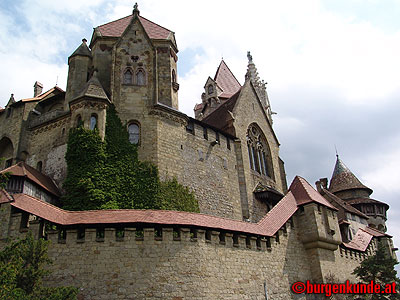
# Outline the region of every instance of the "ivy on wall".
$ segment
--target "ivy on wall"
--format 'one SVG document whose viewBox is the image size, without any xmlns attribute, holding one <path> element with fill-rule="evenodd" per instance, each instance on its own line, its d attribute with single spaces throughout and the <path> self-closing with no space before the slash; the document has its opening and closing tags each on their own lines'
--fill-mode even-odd
<svg viewBox="0 0 400 300">
<path fill-rule="evenodd" d="M 183 186 L 174 178 L 164 182 L 160 181 L 157 167 L 149 162 L 138 161 L 137 146 L 129 143 L 129 134 L 119 118 L 114 107 L 110 107 L 107 112 L 105 138 L 103 143 L 96 129 L 92 131 L 79 127 L 71 130 L 69 136 L 66 156 L 67 166 L 67 176 L 64 186 L 66 194 L 63 198 L 63 208 L 70 210 L 111 209 L 160 209 L 199 212 L 198 203 L 194 195 L 188 188 Z"/>
</svg>

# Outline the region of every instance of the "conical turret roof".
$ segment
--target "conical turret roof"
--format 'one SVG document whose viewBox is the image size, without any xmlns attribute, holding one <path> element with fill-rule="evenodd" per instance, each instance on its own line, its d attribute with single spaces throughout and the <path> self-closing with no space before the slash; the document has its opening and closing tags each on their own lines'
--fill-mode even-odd
<svg viewBox="0 0 400 300">
<path fill-rule="evenodd" d="M 337 158 L 333 173 L 330 181 L 329 192 L 333 193 L 346 190 L 356 189 L 360 189 L 367 190 L 370 195 L 372 192 L 372 190 L 366 186 L 362 184 L 358 178 L 357 178 L 337 155 Z"/>
<path fill-rule="evenodd" d="M 97 71 L 95 71 L 93 75 L 90 79 L 86 84 L 82 91 L 80 92 L 78 96 L 73 99 L 74 100 L 79 98 L 86 97 L 95 98 L 109 101 L 109 99 L 100 82 L 97 77 Z"/>
<path fill-rule="evenodd" d="M 91 51 L 90 50 L 87 45 L 87 41 L 88 40 L 84 39 L 82 40 L 82 44 L 73 52 L 69 58 L 76 56 L 83 56 L 92 57 Z"/>
</svg>

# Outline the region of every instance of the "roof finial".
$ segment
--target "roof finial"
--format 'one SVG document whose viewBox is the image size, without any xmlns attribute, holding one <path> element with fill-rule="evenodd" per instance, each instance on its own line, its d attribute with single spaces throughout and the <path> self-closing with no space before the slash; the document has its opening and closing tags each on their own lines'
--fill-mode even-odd
<svg viewBox="0 0 400 300">
<path fill-rule="evenodd" d="M 133 8 L 134 8 L 133 11 L 134 16 L 136 13 L 136 15 L 140 15 L 140 11 L 139 11 L 137 2 L 136 2 Z"/>
<path fill-rule="evenodd" d="M 336 144 L 334 144 L 336 155 L 337 158 L 339 158 L 338 152 L 337 149 Z"/>
<path fill-rule="evenodd" d="M 250 51 L 247 52 L 248 61 L 249 59 L 249 64 L 252 63 L 253 63 L 252 58 L 252 54 L 251 56 Z"/>
</svg>

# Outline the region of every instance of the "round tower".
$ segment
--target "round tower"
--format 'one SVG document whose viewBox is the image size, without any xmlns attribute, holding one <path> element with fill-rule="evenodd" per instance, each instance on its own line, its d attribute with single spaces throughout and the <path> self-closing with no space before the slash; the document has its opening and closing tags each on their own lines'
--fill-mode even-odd
<svg viewBox="0 0 400 300">
<path fill-rule="evenodd" d="M 368 225 L 381 231 L 386 232 L 387 211 L 389 207 L 386 203 L 370 198 L 373 190 L 361 183 L 359 179 L 353 174 L 337 155 L 337 159 L 330 183 L 329 187 L 329 191 L 337 196 L 347 203 L 351 205 L 369 217 L 368 221 Z"/>
</svg>

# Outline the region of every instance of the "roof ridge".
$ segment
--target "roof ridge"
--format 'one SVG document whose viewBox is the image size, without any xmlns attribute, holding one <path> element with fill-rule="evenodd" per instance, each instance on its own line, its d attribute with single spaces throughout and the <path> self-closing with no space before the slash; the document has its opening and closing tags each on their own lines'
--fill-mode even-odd
<svg viewBox="0 0 400 300">
<path fill-rule="evenodd" d="M 133 17 L 133 15 L 127 15 L 129 16 L 122 17 L 116 20 L 110 21 L 101 25 L 100 25 L 94 28 L 96 28 L 101 27 L 112 23 L 115 22 L 119 21 L 123 19 L 130 18 L 128 17 Z"/>
<path fill-rule="evenodd" d="M 141 18 L 149 22 L 162 28 L 170 32 L 174 33 L 176 33 L 167 28 L 152 21 L 140 15 L 138 16 L 139 20 Z"/>
</svg>

